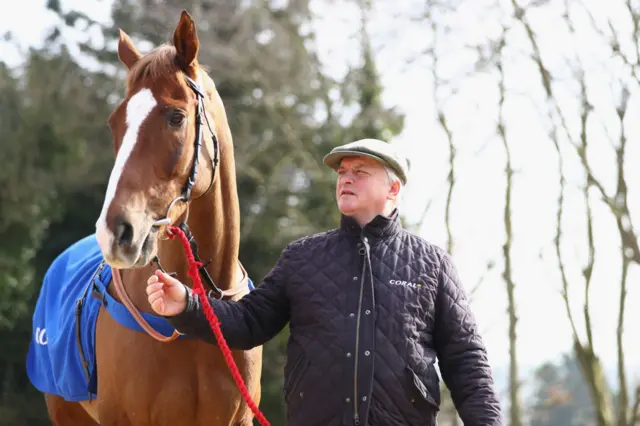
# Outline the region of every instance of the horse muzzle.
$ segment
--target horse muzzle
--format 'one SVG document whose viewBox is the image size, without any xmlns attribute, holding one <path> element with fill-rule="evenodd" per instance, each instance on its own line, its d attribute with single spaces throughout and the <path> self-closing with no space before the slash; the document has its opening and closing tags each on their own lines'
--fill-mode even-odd
<svg viewBox="0 0 640 426">
<path fill-rule="evenodd" d="M 157 239 L 152 220 L 146 217 L 140 217 L 135 220 L 131 217 L 126 215 L 117 215 L 112 220 L 98 223 L 96 233 L 98 242 L 106 262 L 113 267 L 120 269 L 124 269 L 140 267 L 147 265 L 155 255 Z"/>
</svg>

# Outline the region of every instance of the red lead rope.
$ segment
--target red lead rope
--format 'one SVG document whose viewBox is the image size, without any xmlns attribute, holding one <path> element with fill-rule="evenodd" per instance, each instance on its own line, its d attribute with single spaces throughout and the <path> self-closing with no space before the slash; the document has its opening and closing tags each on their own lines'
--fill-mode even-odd
<svg viewBox="0 0 640 426">
<path fill-rule="evenodd" d="M 244 399 L 262 426 L 270 426 L 270 424 L 252 399 L 241 376 L 233 358 L 230 350 L 222 334 L 220 327 L 220 323 L 211 306 L 208 300 L 199 275 L 199 267 L 203 265 L 196 261 L 187 238 L 183 231 L 177 227 L 173 226 L 169 228 L 169 238 L 173 239 L 175 235 L 179 235 L 189 263 L 188 276 L 192 279 L 194 284 L 193 289 L 198 296 L 203 307 L 205 315 L 215 335 L 225 359 L 225 360 Z"/>
</svg>

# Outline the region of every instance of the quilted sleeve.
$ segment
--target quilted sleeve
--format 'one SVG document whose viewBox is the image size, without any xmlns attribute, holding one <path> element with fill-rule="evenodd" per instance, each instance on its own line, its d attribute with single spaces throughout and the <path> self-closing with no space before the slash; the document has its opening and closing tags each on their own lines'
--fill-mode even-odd
<svg viewBox="0 0 640 426">
<path fill-rule="evenodd" d="M 502 426 L 501 409 L 485 347 L 477 328 L 476 321 L 469 305 L 468 300 L 459 278 L 457 271 L 449 257 L 446 253 L 442 260 L 436 302 L 434 339 L 440 370 L 444 381 L 451 393 L 454 404 L 464 425 L 471 426 Z"/>
<path fill-rule="evenodd" d="M 238 301 L 225 301 L 209 298 L 209 302 L 219 320 L 222 333 L 230 349 L 241 349 L 246 350 L 265 343 L 282 330 L 290 319 L 290 309 L 289 302 L 285 289 L 288 274 L 287 266 L 290 250 L 288 246 L 282 253 L 275 266 L 265 278 L 263 282 L 248 294 Z M 213 344 L 218 344 L 215 336 L 205 316 L 203 308 L 197 295 L 189 289 L 187 308 L 179 315 L 167 318 L 177 330 L 186 335 L 206 341 Z"/>
</svg>

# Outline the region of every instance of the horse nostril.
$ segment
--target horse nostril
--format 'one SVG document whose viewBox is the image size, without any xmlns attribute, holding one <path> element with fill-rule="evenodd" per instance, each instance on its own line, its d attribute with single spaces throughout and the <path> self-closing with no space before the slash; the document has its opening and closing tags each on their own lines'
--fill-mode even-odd
<svg viewBox="0 0 640 426">
<path fill-rule="evenodd" d="M 132 244 L 133 238 L 133 227 L 124 217 L 120 216 L 116 218 L 116 231 L 117 241 L 118 245 L 123 246 L 128 246 Z"/>
</svg>

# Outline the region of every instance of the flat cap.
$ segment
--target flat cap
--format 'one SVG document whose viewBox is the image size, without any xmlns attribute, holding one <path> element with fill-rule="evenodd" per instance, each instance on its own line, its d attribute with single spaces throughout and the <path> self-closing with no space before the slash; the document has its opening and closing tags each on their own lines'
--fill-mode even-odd
<svg viewBox="0 0 640 426">
<path fill-rule="evenodd" d="M 394 170 L 403 183 L 406 185 L 410 167 L 410 160 L 391 144 L 377 139 L 367 138 L 352 142 L 333 148 L 323 159 L 324 164 L 333 169 L 337 170 L 342 159 L 349 156 L 367 156 L 373 158 Z"/>
</svg>

